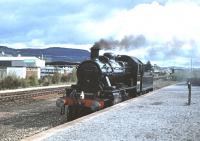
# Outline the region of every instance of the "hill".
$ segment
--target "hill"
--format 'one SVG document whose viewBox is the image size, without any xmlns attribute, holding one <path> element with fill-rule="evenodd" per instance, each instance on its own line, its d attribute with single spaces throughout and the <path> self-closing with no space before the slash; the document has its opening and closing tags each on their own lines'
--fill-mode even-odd
<svg viewBox="0 0 200 141">
<path fill-rule="evenodd" d="M 22 56 L 30 56 L 43 57 L 48 62 L 63 61 L 76 62 L 80 62 L 88 58 L 89 58 L 90 54 L 88 51 L 80 49 L 65 48 L 59 47 L 51 47 L 43 49 L 28 49 L 30 48 L 24 49 L 15 49 L 4 46 L 0 46 L 0 52 L 3 53 L 8 56 L 18 56 L 19 54 Z"/>
</svg>

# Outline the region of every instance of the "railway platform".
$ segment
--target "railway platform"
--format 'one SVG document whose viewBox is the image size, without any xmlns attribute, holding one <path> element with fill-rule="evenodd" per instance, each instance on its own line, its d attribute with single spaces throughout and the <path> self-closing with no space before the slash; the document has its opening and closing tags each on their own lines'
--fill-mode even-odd
<svg viewBox="0 0 200 141">
<path fill-rule="evenodd" d="M 159 140 L 166 141 L 178 140 L 193 141 L 200 141 L 200 87 L 196 86 L 192 86 L 192 94 L 191 105 L 187 105 L 188 97 L 188 88 L 186 84 L 178 84 L 163 88 L 130 100 L 124 102 L 108 108 L 86 116 L 65 124 L 59 126 L 24 139 L 24 141 L 40 140 L 43 141 L 83 141 L 100 141 L 104 140 L 121 141 L 161 141 Z"/>
</svg>

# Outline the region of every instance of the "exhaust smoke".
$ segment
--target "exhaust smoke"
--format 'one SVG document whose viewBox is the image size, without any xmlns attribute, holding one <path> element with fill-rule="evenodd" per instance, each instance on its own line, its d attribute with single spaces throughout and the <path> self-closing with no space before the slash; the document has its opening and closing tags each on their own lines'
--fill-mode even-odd
<svg viewBox="0 0 200 141">
<path fill-rule="evenodd" d="M 95 45 L 98 45 L 102 50 L 107 51 L 109 50 L 118 54 L 126 54 L 132 56 L 134 56 L 140 59 L 144 62 L 146 62 L 150 60 L 156 64 L 163 66 L 169 65 L 186 66 L 191 58 L 198 58 L 200 52 L 200 48 L 198 47 L 198 43 L 197 43 L 193 40 L 186 41 L 175 38 L 174 38 L 169 41 L 164 42 L 152 41 L 148 40 L 145 36 L 141 35 L 136 36 L 132 35 L 123 37 L 121 40 L 117 40 L 109 39 L 111 40 L 106 39 L 102 39 L 95 43 Z M 200 66 L 200 62 L 196 61 L 195 65 Z"/>
</svg>

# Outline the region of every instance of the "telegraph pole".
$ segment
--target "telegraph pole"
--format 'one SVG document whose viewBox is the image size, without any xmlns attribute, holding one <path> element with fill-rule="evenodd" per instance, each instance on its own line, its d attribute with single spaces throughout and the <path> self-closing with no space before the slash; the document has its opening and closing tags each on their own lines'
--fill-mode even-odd
<svg viewBox="0 0 200 141">
<path fill-rule="evenodd" d="M 192 83 L 191 85 L 192 76 L 193 68 L 192 63 L 192 59 L 191 57 L 191 61 L 190 64 L 191 62 L 190 67 L 191 65 L 190 74 L 190 78 L 188 82 L 188 105 L 192 104 L 191 103 L 191 89 Z"/>
</svg>

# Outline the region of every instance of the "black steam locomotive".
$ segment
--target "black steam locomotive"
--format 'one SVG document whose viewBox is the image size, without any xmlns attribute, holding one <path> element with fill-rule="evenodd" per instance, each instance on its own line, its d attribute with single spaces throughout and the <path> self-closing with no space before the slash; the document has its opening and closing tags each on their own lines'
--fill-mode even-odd
<svg viewBox="0 0 200 141">
<path fill-rule="evenodd" d="M 84 61 L 78 66 L 77 71 L 77 77 L 78 81 L 76 85 L 72 85 L 70 89 L 66 89 L 66 94 L 62 97 L 58 99 L 56 103 L 58 107 L 61 107 L 61 112 L 63 115 L 66 111 L 69 119 L 70 120 L 79 116 L 86 113 L 96 111 L 118 103 L 125 100 L 132 98 L 136 96 L 153 90 L 153 77 L 151 74 L 144 71 L 144 67 L 142 62 L 136 58 L 125 55 L 118 55 L 116 56 L 110 53 L 105 53 L 101 56 L 99 56 L 99 52 L 100 48 L 96 43 L 91 49 L 91 59 Z"/>
</svg>

